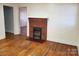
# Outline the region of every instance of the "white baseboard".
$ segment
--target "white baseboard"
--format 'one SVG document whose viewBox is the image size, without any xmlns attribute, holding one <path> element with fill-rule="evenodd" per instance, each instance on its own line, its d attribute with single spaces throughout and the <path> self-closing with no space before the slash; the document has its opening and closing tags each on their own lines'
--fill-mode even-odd
<svg viewBox="0 0 79 59">
<path fill-rule="evenodd" d="M 0 40 L 5 39 L 5 35 L 1 35 L 0 38 Z"/>
</svg>

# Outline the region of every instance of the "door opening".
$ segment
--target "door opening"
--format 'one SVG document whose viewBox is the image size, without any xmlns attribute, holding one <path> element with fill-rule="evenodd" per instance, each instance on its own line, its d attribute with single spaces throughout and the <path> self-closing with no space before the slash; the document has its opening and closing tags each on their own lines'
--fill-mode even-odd
<svg viewBox="0 0 79 59">
<path fill-rule="evenodd" d="M 19 12 L 20 24 L 20 35 L 27 36 L 27 11 L 26 7 L 21 7 L 19 8 Z"/>
<path fill-rule="evenodd" d="M 14 31 L 14 27 L 13 14 L 13 7 L 7 6 L 3 6 L 4 14 L 4 18 L 5 26 L 5 30 L 6 38 L 10 39 L 11 36 L 12 38 Z"/>
</svg>

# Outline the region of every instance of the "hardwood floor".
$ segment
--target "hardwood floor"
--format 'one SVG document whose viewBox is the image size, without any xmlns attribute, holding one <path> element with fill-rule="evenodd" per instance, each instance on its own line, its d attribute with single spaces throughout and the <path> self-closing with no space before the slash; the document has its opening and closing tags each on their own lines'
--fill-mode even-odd
<svg viewBox="0 0 79 59">
<path fill-rule="evenodd" d="M 77 56 L 78 55 L 77 48 L 76 46 L 67 45 L 54 42 L 48 41 L 41 43 L 33 41 L 31 41 L 24 36 L 20 36 L 20 35 L 15 36 L 7 35 L 7 36 L 11 38 L 7 38 L 3 40 L 0 40 L 0 56 Z"/>
</svg>

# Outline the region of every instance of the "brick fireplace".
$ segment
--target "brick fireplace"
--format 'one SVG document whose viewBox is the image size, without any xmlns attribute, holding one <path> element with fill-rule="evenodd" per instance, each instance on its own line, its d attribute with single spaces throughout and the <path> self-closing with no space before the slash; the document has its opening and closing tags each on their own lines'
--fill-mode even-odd
<svg viewBox="0 0 79 59">
<path fill-rule="evenodd" d="M 40 41 L 46 41 L 47 39 L 47 18 L 29 18 L 29 38 L 31 38 L 31 40 Z"/>
</svg>

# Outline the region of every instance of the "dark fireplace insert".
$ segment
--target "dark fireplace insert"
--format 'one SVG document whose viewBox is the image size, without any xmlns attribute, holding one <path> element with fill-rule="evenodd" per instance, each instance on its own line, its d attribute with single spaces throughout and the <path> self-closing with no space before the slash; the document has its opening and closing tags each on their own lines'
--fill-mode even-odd
<svg viewBox="0 0 79 59">
<path fill-rule="evenodd" d="M 39 27 L 34 27 L 33 30 L 33 39 L 38 41 L 41 40 L 41 35 L 42 37 L 41 30 L 43 30 Z"/>
</svg>

